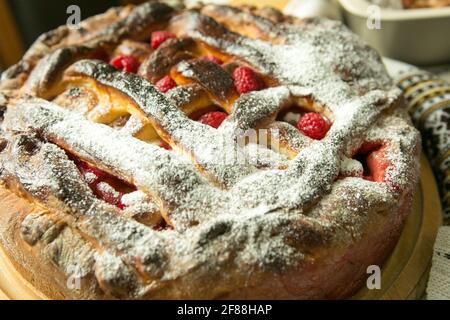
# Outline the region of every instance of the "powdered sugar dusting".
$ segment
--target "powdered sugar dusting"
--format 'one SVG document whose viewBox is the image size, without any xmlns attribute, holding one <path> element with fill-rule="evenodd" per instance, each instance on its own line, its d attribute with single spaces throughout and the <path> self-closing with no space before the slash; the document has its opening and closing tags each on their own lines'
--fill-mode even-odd
<svg viewBox="0 0 450 320">
<path fill-rule="evenodd" d="M 38 151 L 30 153 L 23 142 L 18 149 L 11 147 L 2 160 L 2 180 L 12 179 L 44 205 L 61 214 L 68 213 L 76 218 L 67 222 L 94 239 L 99 238 L 106 251 L 97 253 L 96 274 L 107 290 L 124 289 L 127 295 L 161 297 L 216 297 L 228 283 L 243 283 L 254 270 L 277 271 L 296 267 L 317 244 L 347 244 L 361 236 L 361 231 L 373 210 L 395 208 L 398 190 L 411 190 L 417 178 L 418 134 L 401 115 L 388 112 L 398 97 L 377 54 L 338 23 L 319 19 L 296 24 L 264 22 L 264 26 L 273 31 L 262 40 L 232 33 L 210 18 L 194 10 L 174 15 L 168 26 L 180 36 L 188 36 L 250 65 L 273 82 L 273 87 L 243 95 L 234 103 L 230 116 L 217 130 L 190 119 L 178 107 L 193 101 L 199 92 L 195 84 L 176 88 L 163 95 L 142 77 L 121 72 L 99 61 L 89 60 L 78 61 L 66 72 L 66 76 L 91 79 L 103 86 L 120 93 L 133 102 L 135 113 L 121 130 L 90 122 L 86 117 L 39 98 L 23 97 L 6 114 L 2 129 L 11 134 L 8 138 L 12 145 L 18 145 L 17 131 L 32 137 Z M 94 198 L 74 165 L 61 148 L 135 185 L 139 191 L 123 196 L 122 202 L 127 208 L 122 212 Z M 323 140 L 316 141 L 304 136 L 290 124 L 275 121 L 279 112 L 296 103 L 301 98 L 306 98 L 322 106 L 332 116 L 333 126 Z M 378 183 L 362 180 L 362 164 L 352 158 L 354 151 L 365 141 L 382 141 L 386 148 L 390 164 L 385 182 Z M 147 118 L 159 136 L 169 141 L 175 151 L 168 151 L 132 137 L 143 128 L 142 117 Z M 273 151 L 255 142 L 238 144 L 249 130 L 267 130 L 269 137 L 280 144 Z M 163 219 L 176 229 L 152 230 Z M 193 293 L 191 283 L 202 282 L 202 292 Z M 135 274 L 145 274 L 149 282 L 138 282 Z M 179 287 L 166 285 L 184 278 Z M 106 192 L 113 192 L 108 185 L 99 185 Z M 186 69 L 184 76 L 196 76 Z M 145 20 L 139 15 L 140 29 Z M 212 276 L 219 280 L 209 285 Z"/>
</svg>

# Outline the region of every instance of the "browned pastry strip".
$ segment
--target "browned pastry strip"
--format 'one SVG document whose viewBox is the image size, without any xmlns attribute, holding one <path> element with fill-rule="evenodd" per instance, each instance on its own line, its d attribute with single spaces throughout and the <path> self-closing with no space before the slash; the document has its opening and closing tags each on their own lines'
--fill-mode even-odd
<svg viewBox="0 0 450 320">
<path fill-rule="evenodd" d="M 196 84 L 190 84 L 182 86 L 171 89 L 166 95 L 173 103 L 185 113 L 191 117 L 196 112 L 206 110 L 212 106 L 211 100 L 208 94 L 200 85 Z"/>
<path fill-rule="evenodd" d="M 54 102 L 59 105 L 66 109 L 79 113 L 83 115 L 87 115 L 91 111 L 99 104 L 99 99 L 97 95 L 91 90 L 87 88 L 73 87 L 68 88 L 54 99 Z"/>
<path fill-rule="evenodd" d="M 296 155 L 303 149 L 313 143 L 312 139 L 309 138 L 303 135 L 299 135 L 297 129 L 291 125 L 287 123 L 283 122 L 273 122 L 269 127 L 269 132 L 270 138 L 278 142 L 278 148 L 279 152 L 287 155 L 291 159 L 295 158 Z"/>
<path fill-rule="evenodd" d="M 115 88 L 128 96 L 135 104 L 138 111 L 150 121 L 157 132 L 167 141 L 172 141 L 173 145 L 192 156 L 199 166 L 206 168 L 205 173 L 211 179 L 223 187 L 229 186 L 246 174 L 251 173 L 254 169 L 247 165 L 237 166 L 229 166 L 225 173 L 223 169 L 223 163 L 209 160 L 215 157 L 223 157 L 222 149 L 224 145 L 229 144 L 229 137 L 220 136 L 220 132 L 188 119 L 185 114 L 162 95 L 144 79 L 131 75 L 125 75 L 116 71 L 110 66 L 92 61 L 80 61 L 68 71 L 68 76 L 82 76 L 91 77 L 103 85 Z M 197 141 L 193 146 L 192 141 Z"/>
<path fill-rule="evenodd" d="M 94 54 L 93 50 L 86 47 L 71 47 L 67 48 L 59 49 L 43 58 L 32 71 L 23 88 L 24 92 L 40 97 L 50 99 L 60 88 L 56 87 L 61 81 L 62 75 L 64 70 L 82 57 L 88 58 Z"/>
<path fill-rule="evenodd" d="M 96 268 L 96 248 L 74 228 L 70 227 L 57 216 L 49 213 L 33 213 L 26 216 L 20 226 L 18 238 L 23 238 L 27 245 L 26 250 L 32 253 L 37 261 L 42 257 L 51 261 L 54 264 L 48 269 L 35 276 L 55 279 L 61 288 L 67 288 L 79 293 L 81 299 L 89 299 L 96 295 L 103 290 L 113 292 L 114 294 L 108 294 L 108 298 L 113 298 L 119 290 L 124 290 L 116 286 L 103 286 L 102 290 L 99 285 L 95 274 Z M 61 299 L 67 299 L 70 297 L 65 294 L 65 290 L 58 290 Z M 63 270 L 66 276 L 61 277 L 58 270 Z"/>
<path fill-rule="evenodd" d="M 281 23 L 284 19 L 279 16 L 277 20 L 274 16 L 274 12 L 269 13 L 269 16 L 275 21 L 252 14 L 255 10 L 248 12 L 237 8 L 226 6 L 220 6 L 208 5 L 202 8 L 201 13 L 212 18 L 225 26 L 230 30 L 249 37 L 266 40 L 274 41 L 281 40 L 284 34 L 277 34 L 276 30 L 273 26 L 273 23 Z"/>
<path fill-rule="evenodd" d="M 223 69 L 220 66 L 213 62 L 201 60 L 192 60 L 190 61 L 186 61 L 179 63 L 172 73 L 172 77 L 180 84 L 185 84 L 189 83 L 193 80 L 204 88 L 209 93 L 211 100 L 224 108 L 229 113 L 231 112 L 232 106 L 238 95 L 235 89 L 232 77 Z"/>
<path fill-rule="evenodd" d="M 150 82 L 155 83 L 169 73 L 172 67 L 184 60 L 190 59 L 194 58 L 193 52 L 195 49 L 195 43 L 192 39 L 186 38 L 188 39 L 170 39 L 164 43 L 147 58 L 140 67 L 138 74 L 150 81 Z"/>
</svg>

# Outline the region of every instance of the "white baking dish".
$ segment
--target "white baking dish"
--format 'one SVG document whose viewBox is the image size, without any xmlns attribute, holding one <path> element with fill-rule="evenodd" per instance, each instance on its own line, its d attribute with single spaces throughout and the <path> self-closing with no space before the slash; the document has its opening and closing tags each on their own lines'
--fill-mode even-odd
<svg viewBox="0 0 450 320">
<path fill-rule="evenodd" d="M 372 4 L 365 0 L 338 0 L 343 9 L 345 19 L 350 28 L 366 40 L 369 44 L 377 49 L 382 55 L 418 65 L 426 65 L 447 63 L 450 62 L 450 7 L 442 8 L 415 9 L 401 10 L 384 8 L 380 8 L 381 25 L 381 29 L 372 29 L 368 28 L 367 23 L 370 12 L 369 8 Z"/>
</svg>

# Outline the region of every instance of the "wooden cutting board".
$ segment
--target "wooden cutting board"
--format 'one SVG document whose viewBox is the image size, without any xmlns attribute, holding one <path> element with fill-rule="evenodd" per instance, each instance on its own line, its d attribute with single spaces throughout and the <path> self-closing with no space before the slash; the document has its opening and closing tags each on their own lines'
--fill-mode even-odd
<svg viewBox="0 0 450 320">
<path fill-rule="evenodd" d="M 439 198 L 433 174 L 426 158 L 423 156 L 421 160 L 422 171 L 420 185 L 416 194 L 412 211 L 406 222 L 403 232 L 395 249 L 391 256 L 382 268 L 381 290 L 373 290 L 363 289 L 353 298 L 358 299 L 418 299 L 422 297 L 426 286 L 434 242 L 438 229 L 441 224 L 441 211 Z M 13 265 L 0 248 L 0 299 L 46 299 L 45 295 L 38 291 L 16 271 Z"/>
</svg>

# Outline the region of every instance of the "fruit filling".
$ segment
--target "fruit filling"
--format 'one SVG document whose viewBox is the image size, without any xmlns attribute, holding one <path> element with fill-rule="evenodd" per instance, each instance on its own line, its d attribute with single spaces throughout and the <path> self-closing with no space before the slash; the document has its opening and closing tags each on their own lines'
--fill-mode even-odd
<svg viewBox="0 0 450 320">
<path fill-rule="evenodd" d="M 159 47 L 165 42 L 170 39 L 173 39 L 177 37 L 173 34 L 169 32 L 165 31 L 153 31 L 151 35 L 151 47 L 156 50 Z"/>
<path fill-rule="evenodd" d="M 244 94 L 249 92 L 261 90 L 264 87 L 261 80 L 254 70 L 245 66 L 241 66 L 236 68 L 233 72 L 232 77 L 233 77 L 236 89 L 240 94 Z"/>
<path fill-rule="evenodd" d="M 294 126 L 301 132 L 306 136 L 316 140 L 320 140 L 324 138 L 328 132 L 331 126 L 331 122 L 326 118 L 319 113 L 315 112 L 310 112 L 304 108 L 300 106 L 294 106 L 280 113 L 277 118 L 277 121 L 281 121 L 286 122 Z"/>
<path fill-rule="evenodd" d="M 330 128 L 330 123 L 323 117 L 318 113 L 311 112 L 305 114 L 301 116 L 297 124 L 297 128 L 304 134 L 309 137 L 316 140 L 320 140 L 324 138 Z"/>
<path fill-rule="evenodd" d="M 386 152 L 387 146 L 380 142 L 367 142 L 369 143 L 364 143 L 356 153 L 354 159 L 358 160 L 363 166 L 363 178 L 367 180 L 377 182 L 381 182 L 385 181 L 386 170 L 391 165 L 390 161 L 386 157 Z"/>
<path fill-rule="evenodd" d="M 170 90 L 176 87 L 177 85 L 177 84 L 171 77 L 167 75 L 158 81 L 155 85 L 158 89 L 160 92 L 165 93 Z"/>
<path fill-rule="evenodd" d="M 91 165 L 75 157 L 71 156 L 81 173 L 96 197 L 123 210 L 125 207 L 122 201 L 122 196 L 133 192 L 137 190 L 135 186 L 131 185 L 125 181 Z"/>
<path fill-rule="evenodd" d="M 128 73 L 135 73 L 139 70 L 140 63 L 138 59 L 132 56 L 128 55 L 121 55 L 111 59 L 110 64 L 117 69 L 122 70 Z"/>
<path fill-rule="evenodd" d="M 216 129 L 220 127 L 220 126 L 228 116 L 228 114 L 224 112 L 220 111 L 212 111 L 214 112 L 209 112 L 202 115 L 197 121 L 203 124 L 208 125 Z"/>
</svg>

